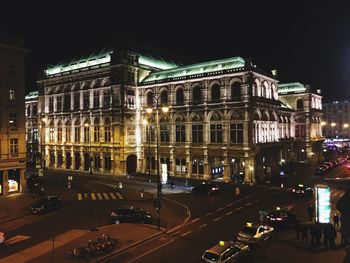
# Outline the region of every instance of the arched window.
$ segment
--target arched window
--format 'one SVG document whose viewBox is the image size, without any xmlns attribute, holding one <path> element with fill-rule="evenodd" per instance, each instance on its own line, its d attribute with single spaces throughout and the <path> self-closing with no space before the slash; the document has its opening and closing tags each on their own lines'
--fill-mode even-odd
<svg viewBox="0 0 350 263">
<path fill-rule="evenodd" d="M 211 89 L 211 101 L 214 102 L 219 102 L 221 100 L 220 87 L 220 86 L 216 84 L 217 85 L 213 85 Z"/>
<path fill-rule="evenodd" d="M 231 98 L 232 100 L 236 100 L 240 98 L 241 96 L 241 84 L 238 82 L 234 82 L 231 87 Z"/>
<path fill-rule="evenodd" d="M 182 88 L 180 88 L 176 90 L 176 105 L 183 105 L 184 103 L 184 93 Z"/>
<path fill-rule="evenodd" d="M 192 93 L 192 98 L 193 104 L 200 104 L 202 101 L 202 96 L 201 87 L 199 86 L 197 86 L 193 88 Z"/>
<path fill-rule="evenodd" d="M 297 102 L 297 109 L 303 109 L 304 108 L 303 104 L 303 100 L 302 99 L 298 99 Z"/>
<path fill-rule="evenodd" d="M 152 107 L 153 105 L 153 94 L 152 92 L 148 92 L 146 98 L 146 103 L 148 107 Z"/>
<path fill-rule="evenodd" d="M 163 90 L 160 94 L 160 104 L 161 106 L 166 105 L 168 105 L 168 92 L 165 90 Z"/>
<path fill-rule="evenodd" d="M 107 119 L 105 119 L 104 124 L 104 134 L 105 142 L 111 142 L 111 130 L 110 121 L 107 117 Z"/>
</svg>

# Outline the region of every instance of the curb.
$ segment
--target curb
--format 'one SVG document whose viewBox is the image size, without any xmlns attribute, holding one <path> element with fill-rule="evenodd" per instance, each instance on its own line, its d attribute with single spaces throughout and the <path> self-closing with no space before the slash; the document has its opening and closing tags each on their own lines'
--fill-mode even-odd
<svg viewBox="0 0 350 263">
<path fill-rule="evenodd" d="M 94 261 L 91 261 L 95 263 L 102 262 L 112 257 L 129 249 L 143 243 L 148 241 L 152 239 L 165 233 L 166 233 L 166 230 L 164 229 L 162 229 L 160 233 L 157 233 L 146 238 L 146 239 L 138 241 L 130 245 L 123 248 L 124 249 L 116 250 L 116 251 L 109 254 L 103 257 L 99 258 Z"/>
<path fill-rule="evenodd" d="M 10 222 L 24 217 L 31 214 L 31 212 L 27 212 L 22 214 L 21 215 L 10 218 L 3 221 L 0 221 L 0 224 L 4 224 Z"/>
</svg>

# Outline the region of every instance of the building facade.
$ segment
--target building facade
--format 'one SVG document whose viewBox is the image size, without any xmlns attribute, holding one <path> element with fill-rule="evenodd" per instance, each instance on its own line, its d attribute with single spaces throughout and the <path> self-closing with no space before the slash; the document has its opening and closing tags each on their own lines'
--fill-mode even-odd
<svg viewBox="0 0 350 263">
<path fill-rule="evenodd" d="M 322 100 L 321 91 L 312 92 L 309 86 L 297 82 L 292 83 L 278 84 L 278 89 L 279 99 L 289 107 L 293 109 L 293 113 L 292 120 L 295 132 L 295 142 L 293 145 L 292 156 L 290 156 L 290 160 L 301 161 L 307 161 L 316 162 L 322 160 L 322 145 L 324 138 L 322 135 L 322 120 L 323 116 L 322 107 Z"/>
<path fill-rule="evenodd" d="M 349 139 L 350 131 L 349 132 L 350 118 L 350 102 L 346 100 L 342 101 L 335 101 L 323 103 L 324 118 L 324 122 L 322 123 L 324 136 L 328 139 Z"/>
<path fill-rule="evenodd" d="M 0 194 L 5 195 L 17 192 L 24 192 L 26 185 L 25 173 L 26 167 L 26 159 L 25 124 L 24 107 L 25 87 L 25 56 L 29 51 L 23 47 L 23 40 L 19 38 L 4 35 L 0 35 L 0 88 L 4 95 L 0 97 L 0 147 L 1 151 L 0 158 Z"/>
<path fill-rule="evenodd" d="M 39 165 L 40 163 L 40 159 L 39 138 L 38 115 L 38 91 L 33 91 L 28 94 L 25 98 L 25 118 L 26 140 L 26 161 L 27 165 L 32 166 L 36 164 L 37 159 L 39 159 Z"/>
<path fill-rule="evenodd" d="M 179 177 L 208 179 L 219 178 L 224 180 L 241 179 L 250 183 L 266 180 L 279 174 L 279 167 L 283 160 L 303 159 L 297 155 L 303 148 L 306 156 L 318 155 L 317 144 L 322 138 L 321 123 L 322 111 L 321 96 L 306 89 L 296 93 L 286 86 L 279 85 L 276 77 L 259 69 L 240 57 L 236 57 L 196 64 L 182 66 L 145 56 L 135 52 L 110 50 L 77 60 L 47 68 L 38 81 L 39 94 L 37 102 L 40 149 L 43 167 L 56 170 L 93 174 L 121 175 L 138 172 L 155 174 L 158 148 L 162 175 Z M 167 113 L 160 111 L 163 106 L 167 106 Z M 157 147 L 157 130 L 159 130 L 159 147 Z M 147 109 L 152 109 L 152 113 L 148 113 Z M 299 106 L 301 98 L 303 106 Z"/>
</svg>

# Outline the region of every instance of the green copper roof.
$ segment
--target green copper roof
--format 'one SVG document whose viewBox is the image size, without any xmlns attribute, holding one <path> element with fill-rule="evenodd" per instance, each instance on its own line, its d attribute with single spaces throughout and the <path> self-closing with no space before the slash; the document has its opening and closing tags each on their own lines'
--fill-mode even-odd
<svg viewBox="0 0 350 263">
<path fill-rule="evenodd" d="M 171 61 L 166 61 L 161 58 L 159 59 L 153 58 L 153 57 L 149 55 L 145 55 L 139 54 L 139 64 L 141 65 L 145 65 L 154 68 L 164 70 L 170 69 L 178 67 L 178 65 Z"/>
<path fill-rule="evenodd" d="M 25 96 L 25 100 L 35 99 L 38 98 L 39 94 L 39 92 L 37 91 L 33 91 L 31 92 L 27 95 Z"/>
<path fill-rule="evenodd" d="M 64 63 L 49 67 L 46 70 L 46 75 L 52 75 L 78 69 L 102 64 L 107 63 L 109 63 L 111 59 L 111 53 L 114 51 L 107 51 L 103 50 L 98 54 L 93 54 L 87 57 L 83 57 L 79 59 L 75 59 L 68 63 Z"/>
<path fill-rule="evenodd" d="M 279 94 L 288 93 L 300 93 L 308 91 L 307 87 L 305 87 L 302 83 L 296 82 L 291 82 L 293 83 L 288 83 L 278 84 L 278 92 Z"/>
<path fill-rule="evenodd" d="M 145 78 L 142 82 L 145 83 L 160 80 L 172 78 L 179 78 L 198 74 L 214 72 L 222 70 L 238 68 L 244 67 L 245 63 L 244 59 L 240 57 L 233 57 L 229 58 L 220 60 L 209 61 L 207 62 L 183 66 L 172 69 L 152 73 Z"/>
</svg>

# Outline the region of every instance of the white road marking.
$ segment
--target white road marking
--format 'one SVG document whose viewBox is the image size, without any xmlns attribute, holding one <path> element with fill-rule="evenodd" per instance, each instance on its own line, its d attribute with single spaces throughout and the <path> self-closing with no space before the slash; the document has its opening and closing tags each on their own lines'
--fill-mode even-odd
<svg viewBox="0 0 350 263">
<path fill-rule="evenodd" d="M 104 198 L 107 200 L 109 200 L 109 195 L 108 197 L 107 193 L 103 193 Z"/>
<path fill-rule="evenodd" d="M 224 207 L 220 207 L 222 208 L 217 209 L 217 211 L 220 211 L 226 208 Z"/>
<path fill-rule="evenodd" d="M 199 226 L 199 230 L 200 229 L 204 227 L 208 225 L 206 224 L 202 224 L 204 225 Z"/>
<path fill-rule="evenodd" d="M 220 217 L 216 218 L 212 221 L 215 222 L 216 222 L 220 220 L 222 218 Z"/>
<path fill-rule="evenodd" d="M 95 193 L 91 193 L 91 196 L 92 200 L 96 200 L 96 196 Z"/>
<path fill-rule="evenodd" d="M 197 218 L 193 220 L 190 222 L 193 223 L 199 220 L 199 218 Z"/>
<path fill-rule="evenodd" d="M 235 211 L 238 211 L 243 209 L 243 207 L 239 207 L 238 209 L 237 207 Z"/>
<path fill-rule="evenodd" d="M 233 213 L 233 211 L 231 211 L 225 214 L 227 216 Z"/>
<path fill-rule="evenodd" d="M 103 199 L 101 194 L 99 193 L 97 193 L 98 199 L 101 200 Z"/>
<path fill-rule="evenodd" d="M 227 205 L 224 207 L 227 208 L 233 205 L 233 203 L 231 203 Z"/>
<path fill-rule="evenodd" d="M 111 198 L 115 200 L 116 199 L 117 199 L 115 195 L 113 195 L 115 194 L 111 192 L 108 194 L 112 197 Z"/>
<path fill-rule="evenodd" d="M 78 200 L 80 200 L 81 202 L 82 198 L 82 194 L 80 193 L 77 194 Z"/>
<path fill-rule="evenodd" d="M 124 198 L 120 193 L 116 192 L 115 194 L 117 195 L 119 199 L 124 199 Z"/>
<path fill-rule="evenodd" d="M 252 203 L 250 202 L 245 205 L 247 207 L 252 205 Z"/>
<path fill-rule="evenodd" d="M 182 234 L 181 236 L 185 236 L 191 233 L 193 231 L 189 231 L 187 232 Z"/>
<path fill-rule="evenodd" d="M 31 238 L 31 237 L 23 235 L 17 235 L 7 240 L 5 240 L 5 244 L 12 244 L 22 241 L 26 240 L 30 238 Z"/>
<path fill-rule="evenodd" d="M 207 213 L 205 216 L 208 216 L 214 213 L 212 212 Z"/>
</svg>

